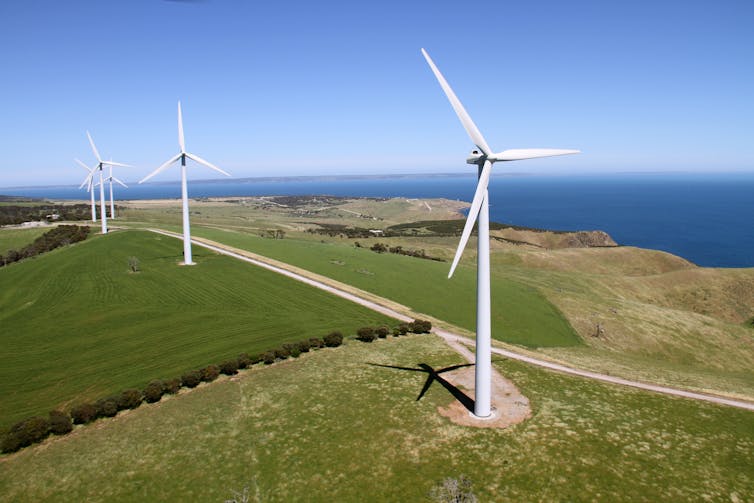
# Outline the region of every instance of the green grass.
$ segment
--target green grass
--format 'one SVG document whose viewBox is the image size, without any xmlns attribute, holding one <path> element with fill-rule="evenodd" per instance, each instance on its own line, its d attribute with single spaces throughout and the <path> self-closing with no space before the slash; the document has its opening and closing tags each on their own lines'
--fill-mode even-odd
<svg viewBox="0 0 754 503">
<path fill-rule="evenodd" d="M 87 241 L 0 269 L 0 320 L 2 344 L 0 355 L 0 427 L 34 414 L 45 413 L 58 405 L 102 397 L 129 387 L 145 385 L 150 379 L 178 377 L 185 370 L 221 361 L 245 351 L 251 353 L 276 347 L 283 343 L 324 335 L 335 328 L 349 334 L 365 324 L 392 324 L 387 318 L 347 301 L 282 276 L 226 257 L 196 248 L 196 267 L 180 267 L 182 241 L 141 231 L 129 231 L 91 237 Z M 128 259 L 131 255 L 139 258 L 142 272 L 129 273 Z"/>
<path fill-rule="evenodd" d="M 223 501 L 248 484 L 255 501 L 426 501 L 430 488 L 445 477 L 468 476 L 480 501 L 751 501 L 754 497 L 754 417 L 751 412 L 663 396 L 552 373 L 511 361 L 496 361 L 495 366 L 512 379 L 532 402 L 533 418 L 507 430 L 478 429 L 454 425 L 436 412 L 452 399 L 446 390 L 434 383 L 421 401 L 416 400 L 425 375 L 367 365 L 373 363 L 413 367 L 419 362 L 438 367 L 460 363 L 459 357 L 433 336 L 422 335 L 363 344 L 354 341 L 339 349 L 321 351 L 271 367 L 251 370 L 234 381 L 223 380 L 92 425 L 3 459 L 0 474 L 0 501 Z"/>
<path fill-rule="evenodd" d="M 48 227 L 36 227 L 23 229 L 19 228 L 8 228 L 0 229 L 0 255 L 4 255 L 11 250 L 19 250 L 25 246 L 32 243 L 35 239 L 51 229 Z"/>
<path fill-rule="evenodd" d="M 447 279 L 449 264 L 390 254 L 379 254 L 366 249 L 347 245 L 290 238 L 281 240 L 265 239 L 250 234 L 195 227 L 193 234 L 267 256 L 337 280 L 390 299 L 422 312 L 470 330 L 475 329 L 476 283 L 476 269 L 463 266 L 458 268 L 452 279 Z M 572 346 L 580 344 L 580 339 L 559 311 L 537 290 L 520 282 L 497 276 L 491 285 L 493 338 L 529 347 Z M 374 240 L 365 240 L 367 246 Z"/>
</svg>

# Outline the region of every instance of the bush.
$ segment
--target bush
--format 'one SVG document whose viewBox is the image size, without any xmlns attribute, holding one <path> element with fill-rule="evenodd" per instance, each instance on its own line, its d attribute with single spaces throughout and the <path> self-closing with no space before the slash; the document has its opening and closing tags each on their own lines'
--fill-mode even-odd
<svg viewBox="0 0 754 503">
<path fill-rule="evenodd" d="M 251 364 L 256 364 L 262 362 L 264 359 L 264 353 L 260 353 L 253 355 L 251 358 Z"/>
<path fill-rule="evenodd" d="M 198 370 L 193 370 L 183 374 L 181 377 L 181 382 L 182 386 L 189 388 L 193 388 L 197 386 L 202 380 L 202 374 Z"/>
<path fill-rule="evenodd" d="M 220 373 L 230 376 L 230 375 L 234 375 L 238 373 L 239 363 L 238 365 L 238 360 L 228 360 L 221 363 L 219 369 Z"/>
<path fill-rule="evenodd" d="M 109 398 L 100 399 L 96 401 L 94 405 L 96 409 L 97 413 L 97 417 L 112 417 L 116 415 L 118 411 L 118 402 L 117 397 L 107 397 Z"/>
<path fill-rule="evenodd" d="M 401 335 L 406 335 L 410 330 L 409 324 L 403 323 L 398 326 L 398 329 Z"/>
<path fill-rule="evenodd" d="M 218 366 L 214 365 L 208 365 L 201 370 L 201 380 L 205 382 L 210 382 L 215 380 L 219 376 L 220 370 Z"/>
<path fill-rule="evenodd" d="M 294 358 L 298 358 L 299 357 L 301 353 L 297 346 L 295 347 L 290 350 L 290 356 Z"/>
<path fill-rule="evenodd" d="M 126 389 L 118 396 L 117 401 L 118 410 L 134 409 L 140 406 L 143 400 L 143 396 L 140 390 L 134 389 Z"/>
<path fill-rule="evenodd" d="M 310 348 L 310 342 L 307 340 L 303 341 L 301 341 L 296 344 L 297 349 L 302 353 L 304 353 L 309 352 Z"/>
<path fill-rule="evenodd" d="M 268 351 L 264 353 L 263 352 L 262 358 L 263 362 L 267 365 L 271 364 L 275 362 L 275 353 L 272 351 Z"/>
<path fill-rule="evenodd" d="M 400 328 L 396 327 L 392 329 L 392 335 L 395 337 L 399 337 L 401 334 Z"/>
<path fill-rule="evenodd" d="M 432 327 L 431 322 L 427 320 L 416 319 L 409 324 L 409 328 L 412 332 L 417 333 L 429 333 Z"/>
<path fill-rule="evenodd" d="M 49 426 L 50 432 L 57 435 L 61 435 L 69 433 L 73 428 L 70 416 L 65 412 L 57 410 L 54 410 L 49 413 Z"/>
<path fill-rule="evenodd" d="M 238 370 L 239 369 L 245 369 L 249 367 L 252 363 L 252 361 L 250 357 L 247 353 L 242 353 L 238 356 L 237 361 Z"/>
<path fill-rule="evenodd" d="M 378 338 L 386 338 L 387 336 L 390 332 L 389 328 L 386 326 L 380 326 L 375 330 L 375 334 L 376 334 Z"/>
<path fill-rule="evenodd" d="M 285 359 L 289 357 L 290 355 L 290 351 L 291 350 L 286 347 L 288 345 L 283 345 L 283 346 L 274 350 L 274 354 L 276 359 Z"/>
<path fill-rule="evenodd" d="M 311 349 L 318 349 L 324 347 L 325 343 L 324 343 L 323 339 L 314 337 L 308 340 Z"/>
<path fill-rule="evenodd" d="M 173 378 L 163 382 L 163 388 L 164 394 L 177 394 L 181 387 L 181 379 Z"/>
<path fill-rule="evenodd" d="M 33 417 L 15 424 L 11 428 L 9 432 L 2 441 L 2 452 L 14 452 L 22 448 L 42 440 L 49 434 L 50 430 L 49 422 L 46 418 L 40 417 Z"/>
<path fill-rule="evenodd" d="M 74 406 L 71 410 L 71 416 L 74 424 L 85 424 L 90 422 L 97 418 L 97 409 L 93 404 L 89 403 L 85 403 Z"/>
<path fill-rule="evenodd" d="M 362 327 L 357 330 L 357 339 L 363 342 L 373 342 L 376 338 L 375 332 L 373 327 L 366 326 L 368 327 Z"/>
<path fill-rule="evenodd" d="M 143 393 L 144 400 L 148 403 L 154 403 L 159 401 L 165 391 L 164 383 L 160 380 L 152 380 L 147 386 L 144 390 Z"/>
<path fill-rule="evenodd" d="M 326 347 L 337 347 L 341 345 L 343 340 L 343 336 L 341 332 L 337 331 L 333 331 L 324 337 L 324 343 Z"/>
</svg>

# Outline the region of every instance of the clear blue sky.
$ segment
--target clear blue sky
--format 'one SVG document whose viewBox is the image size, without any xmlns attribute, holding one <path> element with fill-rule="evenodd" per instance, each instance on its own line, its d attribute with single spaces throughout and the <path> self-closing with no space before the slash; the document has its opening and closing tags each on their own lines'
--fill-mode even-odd
<svg viewBox="0 0 754 503">
<path fill-rule="evenodd" d="M 102 155 L 137 167 L 119 174 L 127 181 L 138 180 L 176 152 L 176 101 L 183 101 L 187 149 L 230 171 L 235 177 L 285 175 L 463 172 L 471 144 L 419 51 L 425 46 L 494 149 L 535 147 L 580 148 L 583 155 L 500 165 L 505 170 L 533 173 L 566 173 L 669 170 L 718 171 L 754 171 L 754 3 L 750 1 L 500 1 L 243 1 L 239 0 L 17 1 L 0 2 L 0 186 L 79 183 L 85 174 L 71 159 L 94 162 L 84 131 L 90 130 Z M 196 166 L 192 178 L 213 178 L 215 173 Z M 177 169 L 154 180 L 177 179 Z"/>
</svg>

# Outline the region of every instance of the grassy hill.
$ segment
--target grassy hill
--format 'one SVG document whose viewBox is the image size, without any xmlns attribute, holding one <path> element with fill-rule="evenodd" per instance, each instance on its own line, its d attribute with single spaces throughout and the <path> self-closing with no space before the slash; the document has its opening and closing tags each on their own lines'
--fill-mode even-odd
<svg viewBox="0 0 754 503">
<path fill-rule="evenodd" d="M 495 367 L 514 381 L 531 401 L 534 417 L 507 430 L 462 427 L 449 422 L 436 411 L 453 400 L 449 392 L 435 382 L 421 401 L 416 401 L 427 375 L 373 366 L 368 363 L 413 367 L 422 362 L 439 369 L 462 361 L 436 337 L 425 334 L 365 344 L 353 341 L 339 349 L 309 354 L 297 360 L 249 371 L 235 378 L 220 380 L 77 430 L 71 434 L 0 460 L 0 501 L 224 501 L 247 486 L 253 501 L 429 501 L 428 492 L 445 477 L 469 477 L 479 501 L 747 501 L 754 499 L 754 423 L 751 412 L 663 396 L 556 374 L 507 360 L 495 360 Z"/>
<path fill-rule="evenodd" d="M 4 426 L 31 415 L 46 412 L 59 405 L 102 397 L 129 387 L 142 386 L 152 379 L 178 377 L 182 372 L 247 352 L 251 353 L 273 348 L 280 344 L 323 335 L 336 328 L 350 334 L 362 325 L 388 323 L 386 318 L 359 306 L 276 274 L 206 251 L 196 250 L 197 267 L 179 267 L 183 244 L 178 240 L 141 231 L 127 231 L 92 237 L 84 242 L 0 269 L 0 324 L 3 350 L 0 354 L 0 426 Z M 129 272 L 128 259 L 132 256 L 139 258 L 141 272 Z"/>
</svg>

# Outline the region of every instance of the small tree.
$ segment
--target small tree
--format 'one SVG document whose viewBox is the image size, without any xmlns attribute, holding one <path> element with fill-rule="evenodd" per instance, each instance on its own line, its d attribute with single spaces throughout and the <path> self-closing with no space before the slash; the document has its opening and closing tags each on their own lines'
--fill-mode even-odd
<svg viewBox="0 0 754 503">
<path fill-rule="evenodd" d="M 386 338 L 387 336 L 390 332 L 389 328 L 386 326 L 380 326 L 375 330 L 375 334 L 380 338 Z"/>
<path fill-rule="evenodd" d="M 239 366 L 238 364 L 238 360 L 232 360 L 227 360 L 221 363 L 219 369 L 221 373 L 228 376 L 237 374 Z"/>
<path fill-rule="evenodd" d="M 343 340 L 343 336 L 341 332 L 337 331 L 333 331 L 324 337 L 324 342 L 326 347 L 336 347 L 341 345 Z"/>
<path fill-rule="evenodd" d="M 73 407 L 71 410 L 71 416 L 74 424 L 85 424 L 90 422 L 97 418 L 97 410 L 94 404 L 88 403 L 83 403 Z"/>
<path fill-rule="evenodd" d="M 220 370 L 218 366 L 214 365 L 209 365 L 201 370 L 201 380 L 206 382 L 210 382 L 215 380 L 219 376 Z"/>
<path fill-rule="evenodd" d="M 357 330 L 357 339 L 363 342 L 373 342 L 376 338 L 375 332 L 373 327 L 368 326 L 366 327 L 362 327 Z"/>
<path fill-rule="evenodd" d="M 49 413 L 49 426 L 50 432 L 57 435 L 61 435 L 69 433 L 73 427 L 71 417 L 65 412 L 57 410 L 54 410 Z"/>
<path fill-rule="evenodd" d="M 164 386 L 164 394 L 177 394 L 181 387 L 181 379 L 176 378 L 166 380 L 163 384 Z"/>
<path fill-rule="evenodd" d="M 140 406 L 143 400 L 143 396 L 140 390 L 134 389 L 127 389 L 118 396 L 117 401 L 118 410 L 134 409 Z"/>
<path fill-rule="evenodd" d="M 197 386 L 202 380 L 202 376 L 200 372 L 196 370 L 192 370 L 183 374 L 181 377 L 181 382 L 182 386 L 189 388 L 193 388 Z"/>
<path fill-rule="evenodd" d="M 245 369 L 251 365 L 252 361 L 250 357 L 247 353 L 242 353 L 238 356 L 237 361 L 238 369 Z"/>
<path fill-rule="evenodd" d="M 165 390 L 164 383 L 160 380 L 152 380 L 143 391 L 144 400 L 148 403 L 153 403 L 158 402 L 161 398 Z"/>
</svg>

